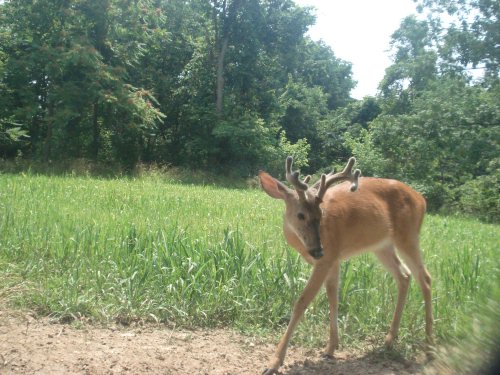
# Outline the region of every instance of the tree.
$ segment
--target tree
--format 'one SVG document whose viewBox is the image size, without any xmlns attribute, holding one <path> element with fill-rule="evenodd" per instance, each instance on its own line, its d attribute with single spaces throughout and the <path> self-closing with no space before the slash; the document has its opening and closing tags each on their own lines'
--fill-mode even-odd
<svg viewBox="0 0 500 375">
<path fill-rule="evenodd" d="M 427 85 L 437 77 L 437 68 L 436 63 L 438 58 L 433 41 L 433 35 L 427 21 L 420 21 L 414 16 L 408 16 L 402 22 L 399 28 L 391 35 L 391 47 L 393 50 L 393 56 L 394 62 L 390 67 L 386 69 L 385 75 L 379 86 L 380 91 L 392 113 L 403 113 L 408 110 L 414 97 L 420 92 L 426 89 Z"/>
<path fill-rule="evenodd" d="M 236 22 L 238 11 L 242 4 L 242 0 L 212 0 L 213 23 L 215 35 L 216 67 L 216 111 L 219 116 L 222 112 L 224 87 L 224 76 L 225 58 L 228 47 L 231 32 L 233 32 L 236 28 Z M 250 1 L 246 3 L 253 3 Z"/>
<path fill-rule="evenodd" d="M 428 18 L 434 25 L 434 32 L 438 35 L 442 42 L 440 50 L 440 56 L 449 69 L 469 74 L 474 71 L 478 77 L 477 70 L 484 70 L 482 77 L 487 85 L 493 85 L 498 84 L 500 63 L 500 52 L 498 48 L 498 42 L 500 38 L 500 4 L 493 0 L 414 0 L 421 12 L 427 10 Z M 449 15 L 443 21 L 444 14 Z"/>
<path fill-rule="evenodd" d="M 371 123 L 370 134 L 372 145 L 383 158 L 380 162 L 384 164 L 382 174 L 420 184 L 427 195 L 431 208 L 436 208 L 455 199 L 454 195 L 459 187 L 467 181 L 487 174 L 490 161 L 496 158 L 500 151 L 500 113 L 497 101 L 498 92 L 489 92 L 478 86 L 470 86 L 465 78 L 448 78 L 444 77 L 437 80 L 413 102 L 412 109 L 406 114 L 397 115 L 384 113 L 380 115 Z"/>
<path fill-rule="evenodd" d="M 307 141 L 315 150 L 322 147 L 319 130 L 332 111 L 350 102 L 349 92 L 353 86 L 350 64 L 335 57 L 333 51 L 322 43 L 312 41 L 304 34 L 315 21 L 311 9 L 298 6 L 291 0 L 197 0 L 183 1 L 75 0 L 12 0 L 1 4 L 0 37 L 7 42 L 0 49 L 0 87 L 0 119 L 16 123 L 28 132 L 29 138 L 24 151 L 35 159 L 50 160 L 56 158 L 88 158 L 103 162 L 119 162 L 130 167 L 140 161 L 164 163 L 217 170 L 237 169 L 243 175 L 274 162 L 287 143 L 281 141 L 284 135 L 292 148 Z M 324 163 L 315 151 L 309 167 L 314 168 Z"/>
<path fill-rule="evenodd" d="M 334 110 L 345 106 L 351 101 L 350 96 L 350 92 L 355 86 L 355 82 L 352 77 L 352 64 L 336 57 L 331 48 L 322 41 L 315 42 L 306 37 L 303 45 L 299 51 L 301 58 L 297 76 L 309 86 L 314 87 L 320 87 L 327 96 L 327 104 L 329 110 Z"/>
<path fill-rule="evenodd" d="M 323 160 L 331 162 L 335 161 L 340 163 L 348 159 L 352 155 L 352 150 L 349 144 L 349 139 L 355 139 L 361 137 L 364 130 L 368 129 L 369 125 L 381 112 L 380 100 L 374 97 L 366 97 L 362 100 L 353 100 L 347 105 L 332 112 L 325 121 L 322 121 L 318 130 L 318 135 L 321 140 L 321 147 L 319 151 Z"/>
<path fill-rule="evenodd" d="M 416 0 L 421 11 L 430 10 L 426 21 L 413 16 L 407 17 L 393 34 L 391 43 L 394 62 L 386 71 L 385 77 L 380 84 L 381 93 L 379 99 L 381 112 L 360 134 L 350 133 L 346 136 L 348 145 L 358 157 L 362 169 L 367 172 L 402 179 L 418 187 L 427 196 L 430 210 L 458 208 L 486 218 L 498 217 L 498 207 L 491 203 L 495 190 L 487 185 L 497 179 L 499 170 L 495 167 L 500 143 L 498 92 L 498 49 L 494 40 L 498 32 L 498 4 L 487 0 L 469 1 Z M 439 16 L 446 11 L 451 17 L 446 22 Z M 485 75 L 470 74 L 477 68 L 483 70 Z M 476 197 L 477 205 L 473 204 L 466 194 Z"/>
<path fill-rule="evenodd" d="M 151 2 L 143 1 L 140 5 L 123 0 L 113 0 L 98 2 L 83 0 L 73 2 L 42 0 L 34 3 L 26 0 L 12 0 L 2 5 L 6 16 L 2 18 L 3 27 L 9 30 L 12 37 L 5 64 L 5 73 L 3 82 L 9 89 L 1 98 L 11 103 L 8 115 L 29 129 L 32 154 L 41 156 L 46 160 L 60 156 L 73 157 L 98 156 L 102 130 L 108 133 L 115 151 L 130 135 L 137 140 L 146 128 L 151 127 L 162 114 L 154 107 L 154 99 L 151 93 L 128 82 L 128 75 L 142 53 L 142 44 L 145 33 L 156 14 L 144 14 L 145 9 L 151 10 Z M 135 147 L 125 155 L 135 155 L 128 162 L 134 163 L 139 155 Z"/>
</svg>

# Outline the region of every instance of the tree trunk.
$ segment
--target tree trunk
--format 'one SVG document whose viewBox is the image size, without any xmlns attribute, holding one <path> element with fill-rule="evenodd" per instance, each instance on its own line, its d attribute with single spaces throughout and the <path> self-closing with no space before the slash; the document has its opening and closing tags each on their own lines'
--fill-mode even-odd
<svg viewBox="0 0 500 375">
<path fill-rule="evenodd" d="M 44 160 L 46 162 L 50 161 L 50 159 L 52 155 L 52 148 L 53 126 L 53 121 L 54 109 L 53 104 L 51 101 L 48 105 L 48 114 L 47 129 L 45 141 Z"/>
<path fill-rule="evenodd" d="M 225 55 L 228 45 L 228 38 L 226 35 L 222 41 L 220 50 L 218 54 L 217 61 L 216 94 L 216 112 L 219 117 L 222 113 L 223 105 L 224 83 L 225 82 L 224 77 L 224 61 Z"/>
<path fill-rule="evenodd" d="M 98 120 L 98 104 L 97 99 L 94 103 L 93 108 L 93 117 L 92 126 L 93 130 L 92 151 L 92 156 L 95 161 L 97 161 L 98 157 L 99 149 L 99 140 L 100 134 Z"/>
<path fill-rule="evenodd" d="M 213 4 L 214 8 L 213 19 L 215 28 L 216 48 L 217 57 L 216 66 L 216 114 L 220 117 L 222 114 L 223 109 L 224 87 L 225 83 L 224 70 L 224 62 L 229 42 L 230 35 L 232 27 L 235 27 L 236 17 L 238 10 L 241 6 L 243 0 L 234 0 L 230 2 L 222 0 L 220 11 L 217 11 L 218 1 L 214 1 Z"/>
</svg>

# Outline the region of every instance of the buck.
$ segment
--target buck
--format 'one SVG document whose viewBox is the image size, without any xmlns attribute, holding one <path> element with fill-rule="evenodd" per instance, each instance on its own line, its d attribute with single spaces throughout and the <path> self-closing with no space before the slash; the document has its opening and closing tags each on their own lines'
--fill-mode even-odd
<svg viewBox="0 0 500 375">
<path fill-rule="evenodd" d="M 293 158 L 289 156 L 286 160 L 286 180 L 292 185 L 292 189 L 265 172 L 260 172 L 259 177 L 262 188 L 272 198 L 284 200 L 286 206 L 283 229 L 285 238 L 313 268 L 309 280 L 295 305 L 287 328 L 278 345 L 268 368 L 264 371 L 265 375 L 277 373 L 284 360 L 288 344 L 295 328 L 307 307 L 324 283 L 329 301 L 330 316 L 329 342 L 323 356 L 331 359 L 339 345 L 338 330 L 338 297 L 340 262 L 352 256 L 365 252 L 373 252 L 381 263 L 394 277 L 399 291 L 390 329 L 385 338 L 385 344 L 390 347 L 397 335 L 410 281 L 410 274 L 414 276 L 423 293 L 425 305 L 426 338 L 428 343 L 432 344 L 432 333 L 431 278 L 423 263 L 419 243 L 419 234 L 426 209 L 425 199 L 417 192 L 405 184 L 396 180 L 360 177 L 360 170 L 351 171 L 356 159 L 350 158 L 343 172 L 324 175 L 312 186 L 308 185 L 310 175 L 300 181 L 298 171 L 292 171 Z"/>
</svg>

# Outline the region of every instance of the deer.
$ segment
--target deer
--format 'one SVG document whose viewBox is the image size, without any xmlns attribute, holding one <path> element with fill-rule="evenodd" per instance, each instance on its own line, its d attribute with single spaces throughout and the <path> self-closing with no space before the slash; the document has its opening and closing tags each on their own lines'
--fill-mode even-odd
<svg viewBox="0 0 500 375">
<path fill-rule="evenodd" d="M 419 241 L 419 236 L 426 209 L 426 201 L 422 195 L 404 183 L 393 179 L 362 177 L 359 169 L 352 171 L 356 158 L 350 158 L 344 169 L 338 173 L 322 174 L 317 182 L 309 186 L 310 176 L 300 179 L 300 172 L 292 170 L 293 158 L 288 156 L 285 165 L 286 179 L 292 188 L 287 186 L 264 171 L 259 171 L 259 179 L 262 188 L 271 198 L 284 200 L 285 206 L 283 228 L 284 236 L 289 245 L 297 250 L 304 260 L 312 266 L 312 271 L 304 289 L 295 304 L 285 332 L 279 342 L 268 367 L 262 374 L 267 375 L 276 374 L 283 363 L 292 334 L 308 306 L 324 284 L 329 304 L 329 341 L 322 357 L 326 359 L 333 359 L 335 350 L 339 347 L 338 326 L 338 305 L 341 261 L 365 252 L 372 252 L 388 272 L 394 277 L 397 287 L 397 300 L 390 327 L 385 339 L 385 345 L 390 348 L 397 336 L 412 274 L 422 291 L 425 308 L 425 332 L 428 345 L 432 344 L 433 317 L 432 312 L 431 277 L 423 262 Z"/>
</svg>

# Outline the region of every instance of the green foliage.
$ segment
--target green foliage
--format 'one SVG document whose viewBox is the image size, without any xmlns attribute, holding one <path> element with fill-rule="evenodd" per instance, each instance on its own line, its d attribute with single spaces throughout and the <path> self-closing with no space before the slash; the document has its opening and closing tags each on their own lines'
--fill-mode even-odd
<svg viewBox="0 0 500 375">
<path fill-rule="evenodd" d="M 218 171 L 230 168 L 238 174 L 246 175 L 274 160 L 275 155 L 280 153 L 278 133 L 284 129 L 293 144 L 305 136 L 314 148 L 321 143 L 316 136 L 317 123 L 326 117 L 329 111 L 346 103 L 353 84 L 350 64 L 336 58 L 331 50 L 323 44 L 311 41 L 305 34 L 314 21 L 311 9 L 297 6 L 292 0 L 266 1 L 261 0 L 216 2 L 196 1 L 178 1 L 160 2 L 149 0 L 134 2 L 121 0 L 61 2 L 52 0 L 37 1 L 11 0 L 1 4 L 0 39 L 5 42 L 0 49 L 0 118 L 11 118 L 28 131 L 29 138 L 23 148 L 24 155 L 47 161 L 58 158 L 89 158 L 99 162 L 120 163 L 131 169 L 139 161 L 164 163 Z M 301 82 L 294 95 L 287 97 L 292 90 L 288 82 Z M 297 118 L 290 112 L 299 107 L 301 113 Z M 300 103 L 303 92 L 308 103 Z"/>
<path fill-rule="evenodd" d="M 5 15 L 2 19 L 2 26 L 12 37 L 5 52 L 3 84 L 8 88 L 0 97 L 7 105 L 1 115 L 11 117 L 29 131 L 32 153 L 47 160 L 57 157 L 97 157 L 99 152 L 100 132 L 111 131 L 118 143 L 129 143 L 130 133 L 123 129 L 135 128 L 134 142 L 139 142 L 144 135 L 144 129 L 150 129 L 163 115 L 154 107 L 155 101 L 152 94 L 143 89 L 135 89 L 128 81 L 128 76 L 137 64 L 144 51 L 143 46 L 149 35 L 147 31 L 159 20 L 156 14 L 145 14 L 138 4 L 119 0 L 96 2 L 82 0 L 72 4 L 47 0 L 34 3 L 20 0 L 7 2 L 1 6 Z M 142 1 L 142 7 L 151 6 L 152 2 Z"/>
<path fill-rule="evenodd" d="M 308 86 L 321 88 L 326 96 L 327 104 L 329 110 L 333 110 L 343 107 L 350 102 L 349 92 L 354 88 L 355 84 L 352 78 L 351 64 L 336 57 L 333 51 L 322 41 L 316 43 L 306 38 L 303 52 L 301 57 L 302 61 L 299 68 L 301 72 L 299 76 Z"/>
<path fill-rule="evenodd" d="M 284 109 L 284 113 L 281 122 L 283 127 L 287 133 L 287 135 L 292 141 L 296 141 L 302 138 L 306 138 L 310 141 L 315 140 L 319 122 L 324 116 L 327 110 L 327 97 L 319 85 L 311 88 L 302 83 L 293 81 L 291 76 L 286 86 L 284 91 L 280 98 L 281 105 Z"/>
<path fill-rule="evenodd" d="M 487 174 L 487 167 L 499 152 L 500 126 L 499 107 L 494 98 L 497 94 L 493 91 L 486 92 L 480 87 L 469 86 L 464 79 L 450 78 L 439 78 L 411 102 L 413 107 L 404 114 L 380 114 L 370 125 L 369 134 L 365 133 L 362 138 L 353 139 L 349 142 L 354 153 L 362 163 L 369 161 L 370 166 L 362 169 L 365 173 L 397 178 L 417 185 L 427 198 L 430 208 L 435 210 L 443 207 L 448 211 L 454 208 L 449 206 L 465 191 L 461 186 L 467 181 Z M 473 185 L 467 185 L 469 190 L 480 182 L 476 181 Z M 484 211 L 485 217 L 490 215 Z"/>
<path fill-rule="evenodd" d="M 412 100 L 436 78 L 437 74 L 437 68 L 436 64 L 438 57 L 434 47 L 433 36 L 429 26 L 427 22 L 418 20 L 415 16 L 408 16 L 401 23 L 400 27 L 392 34 L 391 46 L 393 50 L 393 64 L 386 69 L 385 75 L 379 86 L 381 93 L 385 100 L 384 102 L 385 112 L 392 114 L 403 114 L 410 109 Z"/>
<path fill-rule="evenodd" d="M 288 156 L 292 156 L 294 159 L 294 166 L 298 169 L 308 167 L 309 153 L 310 155 L 311 148 L 306 139 L 299 139 L 295 144 L 288 140 L 284 131 L 281 131 L 279 135 L 278 145 L 274 148 L 273 152 L 269 154 L 269 159 L 266 170 L 274 176 L 284 178 L 285 166 L 284 162 Z"/>
<path fill-rule="evenodd" d="M 491 161 L 488 169 L 491 174 L 476 177 L 475 179 L 467 181 L 459 188 L 459 192 L 460 196 L 459 203 L 460 210 L 465 213 L 470 215 L 479 217 L 490 222 L 500 222 L 500 161 L 498 158 Z"/>
<path fill-rule="evenodd" d="M 495 168 L 487 167 L 494 164 L 500 151 L 500 116 L 498 74 L 498 54 L 492 52 L 498 48 L 492 38 L 498 33 L 494 30 L 498 22 L 498 7 L 491 2 L 423 0 L 418 2 L 420 10 L 432 10 L 425 21 L 414 16 L 406 17 L 392 36 L 393 64 L 388 68 L 380 86 L 378 101 L 381 110 L 361 134 L 349 118 L 347 107 L 338 112 L 336 119 L 349 135 L 345 137 L 350 150 L 358 157 L 364 173 L 396 178 L 408 182 L 426 196 L 429 208 L 434 211 L 455 212 L 466 212 L 490 221 L 498 221 L 495 185 L 497 180 Z M 444 11 L 449 14 L 446 29 L 441 16 Z"/>
<path fill-rule="evenodd" d="M 6 157 L 11 156 L 15 153 L 13 151 L 17 149 L 19 145 L 26 141 L 29 136 L 27 131 L 20 126 L 21 125 L 16 123 L 11 119 L 0 119 L 0 148 L 3 150 L 0 152 L 0 156 Z"/>
<path fill-rule="evenodd" d="M 249 113 L 245 113 L 239 118 L 235 118 L 231 120 L 219 121 L 212 133 L 218 145 L 217 160 L 223 165 L 232 164 L 236 166 L 240 169 L 239 174 L 245 175 L 252 172 L 260 165 L 266 165 L 271 151 L 275 148 L 275 138 L 271 128 L 267 126 L 264 120 Z"/>
<path fill-rule="evenodd" d="M 475 70 L 480 71 L 485 85 L 492 87 L 499 84 L 499 76 L 500 58 L 497 44 L 500 37 L 500 7 L 496 1 L 486 0 L 477 1 L 473 0 L 414 0 L 418 5 L 420 11 L 425 9 L 429 10 L 428 15 L 429 23 L 433 25 L 434 32 L 439 40 L 439 54 L 442 59 L 441 67 L 444 71 L 468 74 Z"/>
<path fill-rule="evenodd" d="M 360 133 L 359 139 L 347 134 L 345 141 L 348 146 L 351 150 L 353 156 L 355 156 L 359 167 L 364 175 L 369 176 L 374 176 L 379 177 L 384 176 L 389 169 L 389 162 L 384 157 L 382 153 L 374 146 L 372 134 L 364 128 Z"/>
<path fill-rule="evenodd" d="M 291 76 L 290 76 L 284 92 L 280 97 L 280 103 L 283 110 L 283 114 L 280 121 L 288 139 L 293 142 L 297 142 L 302 139 L 307 140 L 313 150 L 320 150 L 323 140 L 319 138 L 319 129 L 323 120 L 325 119 L 328 113 L 328 97 L 320 86 L 310 87 L 301 82 L 295 82 Z M 315 152 L 310 155 L 311 158 L 310 163 L 312 170 L 317 170 L 324 161 L 320 160 L 320 152 Z"/>
<path fill-rule="evenodd" d="M 363 130 L 368 129 L 368 126 L 381 112 L 379 100 L 373 97 L 367 97 L 362 100 L 352 101 L 347 105 L 332 112 L 328 118 L 320 123 L 318 130 L 318 134 L 321 141 L 321 147 L 319 150 L 322 160 L 337 161 L 341 164 L 353 154 L 360 155 L 365 153 L 355 147 L 353 142 L 360 138 L 365 138 L 365 134 L 362 135 Z M 371 169 L 364 172 L 369 174 L 373 173 Z M 367 163 L 363 163 L 364 168 L 368 167 Z"/>
</svg>

